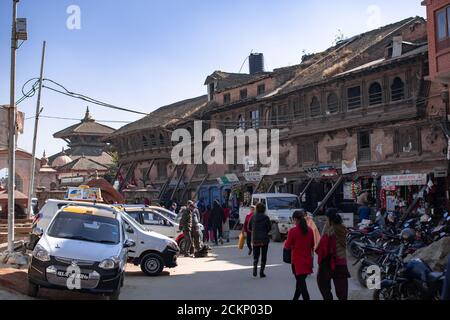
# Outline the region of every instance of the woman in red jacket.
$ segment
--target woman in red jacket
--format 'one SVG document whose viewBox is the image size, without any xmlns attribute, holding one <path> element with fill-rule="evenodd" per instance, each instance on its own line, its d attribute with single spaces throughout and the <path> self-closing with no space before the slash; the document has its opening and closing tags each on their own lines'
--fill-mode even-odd
<svg viewBox="0 0 450 320">
<path fill-rule="evenodd" d="M 291 250 L 291 257 L 292 269 L 296 279 L 296 288 L 293 300 L 299 300 L 300 296 L 303 296 L 303 300 L 309 301 L 310 299 L 306 283 L 306 279 L 308 275 L 313 273 L 314 234 L 312 229 L 308 227 L 305 217 L 305 210 L 299 210 L 294 212 L 293 219 L 296 226 L 289 230 L 287 239 L 285 243 L 285 249 Z"/>
</svg>

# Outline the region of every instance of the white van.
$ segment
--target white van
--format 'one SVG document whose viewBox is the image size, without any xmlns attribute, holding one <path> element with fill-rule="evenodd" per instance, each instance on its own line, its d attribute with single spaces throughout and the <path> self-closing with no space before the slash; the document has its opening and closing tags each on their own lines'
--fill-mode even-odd
<svg viewBox="0 0 450 320">
<path fill-rule="evenodd" d="M 252 204 L 255 205 L 260 202 L 266 206 L 266 212 L 272 223 L 272 229 L 271 234 L 272 240 L 277 242 L 281 241 L 283 237 L 287 236 L 288 230 L 294 226 L 292 222 L 292 216 L 295 211 L 301 208 L 299 199 L 297 195 L 284 193 L 264 193 L 262 194 L 253 194 L 252 199 Z M 241 207 L 239 213 L 239 220 L 241 224 L 243 224 L 247 215 L 250 211 L 250 207 Z"/>
</svg>

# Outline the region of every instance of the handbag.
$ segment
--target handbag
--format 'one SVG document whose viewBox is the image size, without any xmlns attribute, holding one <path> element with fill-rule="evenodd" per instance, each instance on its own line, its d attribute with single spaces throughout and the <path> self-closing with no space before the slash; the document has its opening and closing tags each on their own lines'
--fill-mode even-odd
<svg viewBox="0 0 450 320">
<path fill-rule="evenodd" d="M 241 251 L 243 249 L 245 241 L 245 237 L 244 233 L 241 232 L 239 236 L 238 247 Z"/>
<path fill-rule="evenodd" d="M 292 254 L 291 249 L 289 249 L 283 248 L 283 262 L 289 264 L 291 264 L 292 263 L 291 258 L 292 257 L 291 254 Z"/>
</svg>

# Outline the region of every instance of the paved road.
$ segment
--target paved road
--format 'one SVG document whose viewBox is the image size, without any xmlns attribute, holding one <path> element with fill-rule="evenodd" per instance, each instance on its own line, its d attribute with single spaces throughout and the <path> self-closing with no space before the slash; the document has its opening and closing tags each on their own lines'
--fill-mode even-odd
<svg viewBox="0 0 450 320">
<path fill-rule="evenodd" d="M 213 252 L 210 257 L 198 259 L 190 258 L 180 258 L 178 267 L 170 270 L 160 277 L 152 278 L 145 277 L 137 266 L 129 266 L 123 290 L 120 299 L 148 299 L 205 300 L 243 300 L 247 299 L 266 300 L 288 300 L 292 299 L 295 283 L 290 267 L 282 262 L 282 243 L 271 243 L 269 250 L 268 261 L 266 272 L 267 278 L 252 278 L 252 259 L 247 254 L 247 250 L 239 250 L 235 244 L 226 245 L 213 248 Z M 311 299 L 316 300 L 322 299 L 316 283 L 316 275 L 312 275 L 307 280 Z M 357 299 L 364 299 L 361 288 L 355 281 L 350 280 L 350 297 Z"/>
<path fill-rule="evenodd" d="M 266 270 L 267 278 L 253 278 L 252 273 L 252 259 L 247 253 L 247 249 L 239 250 L 236 244 L 237 240 L 232 240 L 232 243 L 217 247 L 213 247 L 213 251 L 208 258 L 179 258 L 179 267 L 172 269 L 167 269 L 160 277 L 148 277 L 143 274 L 138 266 L 128 265 L 125 280 L 125 285 L 120 296 L 122 300 L 146 299 L 153 300 L 265 300 L 291 300 L 293 295 L 295 282 L 289 265 L 282 262 L 282 243 L 271 243 L 269 248 L 268 263 Z M 105 299 L 105 297 L 93 295 L 42 289 L 39 296 L 40 299 L 86 299 L 90 300 Z M 354 277 L 350 281 L 350 288 L 349 299 L 371 299 L 371 292 L 361 288 L 355 277 L 354 270 L 350 270 Z M 312 300 L 321 300 L 321 296 L 316 284 L 316 275 L 310 275 L 307 280 L 310 295 Z M 27 297 L 0 288 L 0 300 L 13 299 L 22 299 Z M 26 273 L 23 271 L 9 276 L 14 281 L 19 281 L 22 285 L 21 292 L 26 293 Z"/>
</svg>

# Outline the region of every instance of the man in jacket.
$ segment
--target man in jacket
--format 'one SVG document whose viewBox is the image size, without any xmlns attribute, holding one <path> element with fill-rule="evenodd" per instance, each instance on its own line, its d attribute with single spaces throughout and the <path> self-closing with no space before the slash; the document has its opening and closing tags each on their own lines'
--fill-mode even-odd
<svg viewBox="0 0 450 320">
<path fill-rule="evenodd" d="M 191 236 L 192 230 L 192 213 L 189 207 L 185 207 L 181 209 L 181 217 L 179 227 L 180 231 L 182 231 L 184 236 L 185 243 L 184 252 L 183 252 L 185 257 L 189 257 L 192 245 L 192 240 Z"/>
<path fill-rule="evenodd" d="M 192 218 L 192 238 L 193 242 L 194 252 L 197 252 L 201 250 L 201 241 L 200 220 L 200 214 L 198 209 L 193 201 L 188 201 L 188 207 L 191 212 Z"/>
<path fill-rule="evenodd" d="M 222 245 L 223 243 L 223 238 L 222 229 L 224 218 L 224 214 L 223 209 L 218 200 L 215 200 L 212 208 L 211 213 L 210 219 L 213 232 L 214 240 L 215 244 L 218 245 L 219 239 Z"/>
</svg>

